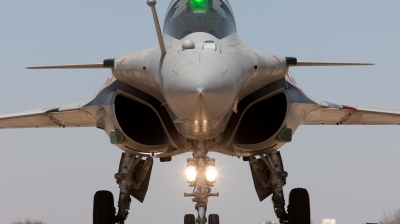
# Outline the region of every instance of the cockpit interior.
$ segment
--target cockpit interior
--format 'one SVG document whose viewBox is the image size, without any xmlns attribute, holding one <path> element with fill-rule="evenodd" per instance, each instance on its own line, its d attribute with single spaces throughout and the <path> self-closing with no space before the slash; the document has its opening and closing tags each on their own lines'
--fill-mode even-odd
<svg viewBox="0 0 400 224">
<path fill-rule="evenodd" d="M 164 26 L 164 33 L 165 33 L 177 39 L 182 39 L 189 34 L 197 32 L 204 32 L 212 35 L 219 39 L 223 39 L 231 34 L 236 32 L 236 26 L 234 17 L 229 3 L 225 0 L 173 0 L 166 15 Z"/>
</svg>

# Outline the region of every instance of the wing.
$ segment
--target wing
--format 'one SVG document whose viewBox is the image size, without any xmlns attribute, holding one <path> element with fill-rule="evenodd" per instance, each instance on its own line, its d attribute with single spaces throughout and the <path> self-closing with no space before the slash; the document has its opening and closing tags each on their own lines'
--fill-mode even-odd
<svg viewBox="0 0 400 224">
<path fill-rule="evenodd" d="M 114 68 L 114 63 L 115 59 L 106 59 L 102 62 L 104 63 L 96 63 L 82 64 L 78 64 L 60 65 L 40 66 L 31 66 L 25 68 L 29 69 L 87 69 L 106 68 Z"/>
<path fill-rule="evenodd" d="M 84 101 L 75 103 L 68 104 L 56 107 L 51 107 L 33 110 L 14 113 L 0 115 L 0 128 L 27 128 L 60 127 L 90 127 L 95 126 L 95 118 L 90 111 L 90 108 L 86 108 L 82 107 L 89 101 Z"/>
<path fill-rule="evenodd" d="M 331 102 L 323 101 L 321 107 L 313 110 L 307 115 L 303 124 L 308 125 L 375 125 L 400 125 L 400 110 L 394 110 L 377 108 L 365 106 L 333 103 Z"/>
<path fill-rule="evenodd" d="M 293 57 L 286 57 L 286 64 L 288 67 L 301 66 L 357 66 L 374 65 L 373 63 L 369 63 L 351 62 L 324 62 L 306 61 L 298 61 L 297 58 Z"/>
</svg>

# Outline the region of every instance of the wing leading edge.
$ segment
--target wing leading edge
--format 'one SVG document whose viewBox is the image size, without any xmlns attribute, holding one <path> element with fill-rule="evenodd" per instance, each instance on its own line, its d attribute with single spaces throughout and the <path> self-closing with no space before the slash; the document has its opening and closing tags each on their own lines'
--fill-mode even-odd
<svg viewBox="0 0 400 224">
<path fill-rule="evenodd" d="M 82 108 L 87 102 L 85 101 L 69 104 L 68 104 L 57 107 L 52 107 L 20 112 L 0 115 L 0 129 L 17 128 L 34 128 L 57 127 L 91 127 L 95 126 L 95 118 L 90 111 L 90 108 Z"/>
<path fill-rule="evenodd" d="M 115 59 L 104 59 L 102 63 L 98 63 L 80 64 L 74 64 L 62 65 L 58 65 L 38 66 L 29 66 L 25 68 L 27 69 L 90 69 L 109 68 L 114 68 L 114 63 Z"/>
<path fill-rule="evenodd" d="M 312 111 L 307 115 L 303 124 L 306 125 L 400 125 L 400 110 L 394 110 L 377 108 L 365 106 L 357 105 L 346 105 L 334 103 L 329 102 L 325 101 L 326 105 L 323 105 L 319 108 Z"/>
</svg>

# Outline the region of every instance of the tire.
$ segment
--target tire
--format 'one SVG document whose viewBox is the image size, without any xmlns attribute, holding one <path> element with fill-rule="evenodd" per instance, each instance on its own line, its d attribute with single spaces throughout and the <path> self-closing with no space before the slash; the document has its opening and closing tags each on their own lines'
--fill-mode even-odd
<svg viewBox="0 0 400 224">
<path fill-rule="evenodd" d="M 289 224 L 310 224 L 311 222 L 310 207 L 310 203 L 308 191 L 305 189 L 300 188 L 296 188 L 291 191 L 289 196 L 288 215 L 288 220 Z"/>
<path fill-rule="evenodd" d="M 93 214 L 93 224 L 115 224 L 114 220 L 115 218 L 115 211 L 113 194 L 111 192 L 107 191 L 97 191 L 94 197 Z"/>
<path fill-rule="evenodd" d="M 208 217 L 208 224 L 219 224 L 219 215 L 217 214 L 210 214 Z"/>
<path fill-rule="evenodd" d="M 192 214 L 186 214 L 184 217 L 184 224 L 194 224 L 196 223 L 195 216 Z"/>
</svg>

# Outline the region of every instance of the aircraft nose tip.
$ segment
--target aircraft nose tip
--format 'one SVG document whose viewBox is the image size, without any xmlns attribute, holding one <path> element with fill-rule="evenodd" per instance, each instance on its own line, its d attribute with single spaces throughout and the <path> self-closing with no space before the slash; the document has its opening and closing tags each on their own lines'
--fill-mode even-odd
<svg viewBox="0 0 400 224">
<path fill-rule="evenodd" d="M 220 118 L 227 113 L 232 106 L 235 99 L 235 90 L 237 87 L 233 77 L 229 75 L 229 71 L 224 66 L 206 67 L 193 64 L 179 71 L 174 71 L 168 80 L 164 80 L 164 95 L 171 110 L 180 118 L 187 120 L 208 120 Z"/>
</svg>

